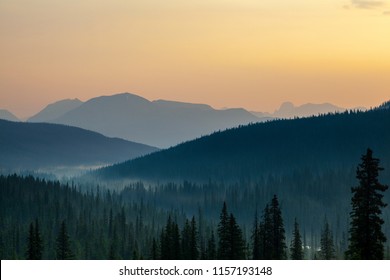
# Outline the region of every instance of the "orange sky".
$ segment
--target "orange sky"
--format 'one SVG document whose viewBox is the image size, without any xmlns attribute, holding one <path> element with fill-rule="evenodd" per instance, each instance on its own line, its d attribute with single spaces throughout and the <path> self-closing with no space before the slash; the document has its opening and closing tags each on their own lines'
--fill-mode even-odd
<svg viewBox="0 0 390 280">
<path fill-rule="evenodd" d="M 260 111 L 274 111 L 283 101 L 291 101 L 297 104 L 330 102 L 343 107 L 374 106 L 390 98 L 390 1 L 338 0 L 317 1 L 307 0 L 198 0 L 194 1 L 170 0 L 82 0 L 53 1 L 49 0 L 0 0 L 0 108 L 8 109 L 20 117 L 30 116 L 51 102 L 67 98 L 77 98 L 84 100 L 97 96 L 125 92 L 131 92 L 149 99 L 166 99 L 210 104 L 216 108 L 227 107 L 240 107 Z"/>
</svg>

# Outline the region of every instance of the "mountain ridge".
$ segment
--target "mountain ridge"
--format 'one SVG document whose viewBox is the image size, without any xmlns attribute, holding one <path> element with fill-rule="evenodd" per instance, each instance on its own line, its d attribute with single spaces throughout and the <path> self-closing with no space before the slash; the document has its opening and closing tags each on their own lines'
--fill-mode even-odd
<svg viewBox="0 0 390 280">
<path fill-rule="evenodd" d="M 133 158 L 158 150 L 156 148 L 116 138 L 109 138 L 95 132 L 86 130 L 79 128 L 55 124 L 39 123 L 15 122 L 0 120 L 0 167 L 4 169 L 26 169 L 35 170 L 41 168 L 60 166 L 95 165 L 105 165 L 110 164 L 124 160 L 129 157 Z"/>
<path fill-rule="evenodd" d="M 50 122 L 54 120 L 64 114 L 76 108 L 82 104 L 83 104 L 83 102 L 76 98 L 77 99 L 66 99 L 62 100 L 49 104 L 43 109 L 36 114 L 27 119 L 27 122 Z"/>
<path fill-rule="evenodd" d="M 365 150 L 370 147 L 382 157 L 386 168 L 390 166 L 390 121 L 390 110 L 372 110 L 367 112 L 351 111 L 299 119 L 281 120 L 252 124 L 219 132 L 184 143 L 172 148 L 154 153 L 150 155 L 105 168 L 96 173 L 103 178 L 108 178 L 112 176 L 120 178 L 137 178 L 167 180 L 179 179 L 224 180 L 243 178 L 253 178 L 275 172 L 293 172 L 293 169 L 312 169 L 325 170 L 329 168 L 353 168 L 354 164 Z"/>
<path fill-rule="evenodd" d="M 0 119 L 5 120 L 12 121 L 16 121 L 16 122 L 20 121 L 20 119 L 14 115 L 14 114 L 9 111 L 5 109 L 0 109 Z"/>
<path fill-rule="evenodd" d="M 196 104 L 181 102 L 161 100 L 151 101 L 137 95 L 125 93 L 108 96 L 96 97 L 85 102 L 78 107 L 66 113 L 53 121 L 55 123 L 75 126 L 95 131 L 110 137 L 117 137 L 153 146 L 162 147 L 169 147 L 179 143 L 193 139 L 202 135 L 206 135 L 219 130 L 259 121 L 261 120 L 244 109 L 217 110 L 206 104 Z"/>
</svg>

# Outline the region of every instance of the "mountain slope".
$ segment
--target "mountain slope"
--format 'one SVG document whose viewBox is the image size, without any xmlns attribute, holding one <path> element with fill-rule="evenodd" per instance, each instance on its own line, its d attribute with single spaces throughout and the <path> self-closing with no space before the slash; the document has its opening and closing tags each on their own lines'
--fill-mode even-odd
<svg viewBox="0 0 390 280">
<path fill-rule="evenodd" d="M 48 105 L 41 111 L 27 120 L 29 122 L 51 122 L 59 117 L 72 110 L 80 106 L 83 102 L 77 99 L 65 99 L 67 100 L 62 100 Z"/>
<path fill-rule="evenodd" d="M 3 109 L 0 109 L 0 119 L 4 120 L 13 121 L 20 121 L 17 117 L 7 110 Z"/>
<path fill-rule="evenodd" d="M 119 139 L 109 138 L 97 133 L 73 127 L 51 124 L 11 122 L 0 120 L 0 168 L 15 169 L 35 169 L 46 167 L 88 165 L 95 165 L 110 164 L 139 156 L 156 151 L 156 148 Z"/>
<path fill-rule="evenodd" d="M 209 134 L 215 131 L 259 121 L 261 120 L 248 112 L 242 109 L 216 110 L 209 106 L 202 104 L 195 104 L 160 100 L 152 102 L 144 98 L 131 94 L 125 93 L 111 96 L 104 96 L 91 99 L 60 117 L 50 122 L 75 126 L 95 131 L 111 137 L 117 137 L 154 146 L 163 147 L 168 147 L 204 135 Z"/>
<path fill-rule="evenodd" d="M 279 109 L 275 111 L 273 115 L 274 117 L 283 118 L 306 117 L 324 114 L 337 112 L 341 112 L 345 111 L 345 109 L 334 105 L 329 103 L 317 104 L 308 103 L 300 106 L 295 106 L 290 102 L 284 102 Z"/>
<path fill-rule="evenodd" d="M 122 178 L 169 179 L 230 180 L 238 180 L 242 178 L 258 178 L 268 174 L 281 174 L 292 173 L 296 170 L 314 170 L 321 173 L 329 169 L 335 170 L 355 168 L 360 156 L 369 147 L 373 149 L 376 156 L 381 159 L 385 168 L 390 167 L 390 110 L 373 110 L 367 112 L 343 113 L 309 118 L 290 120 L 283 120 L 254 124 L 221 132 L 179 145 L 171 149 L 160 151 L 151 155 L 100 170 L 97 174 L 103 178 Z"/>
</svg>

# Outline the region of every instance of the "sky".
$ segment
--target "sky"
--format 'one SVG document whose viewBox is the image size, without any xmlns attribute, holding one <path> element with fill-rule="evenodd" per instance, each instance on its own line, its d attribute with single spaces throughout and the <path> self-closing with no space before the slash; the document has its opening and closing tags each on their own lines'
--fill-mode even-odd
<svg viewBox="0 0 390 280">
<path fill-rule="evenodd" d="M 215 108 L 232 107 L 242 107 L 249 110 L 273 112 L 283 101 L 290 101 L 296 104 L 330 102 L 341 107 L 350 108 L 359 106 L 372 107 L 390 99 L 390 1 L 352 0 L 168 0 L 34 0 L 0 0 L 0 109 L 6 109 L 23 118 L 33 115 L 48 104 L 65 98 L 78 98 L 84 101 L 97 96 L 128 92 L 140 95 L 150 100 L 162 99 L 209 104 Z"/>
</svg>

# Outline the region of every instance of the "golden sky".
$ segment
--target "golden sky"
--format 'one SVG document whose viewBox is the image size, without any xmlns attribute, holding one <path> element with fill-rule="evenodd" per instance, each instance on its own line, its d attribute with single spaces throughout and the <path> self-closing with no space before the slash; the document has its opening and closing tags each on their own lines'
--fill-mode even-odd
<svg viewBox="0 0 390 280">
<path fill-rule="evenodd" d="M 390 1 L 348 0 L 153 0 L 0 0 L 0 108 L 8 109 L 20 117 L 26 117 L 35 113 L 49 103 L 66 98 L 78 98 L 84 101 L 92 97 L 123 92 L 132 92 L 151 100 L 162 99 L 211 104 L 214 108 L 229 107 L 240 107 L 260 111 L 274 111 L 283 101 L 291 101 L 296 104 L 330 102 L 343 107 L 374 106 L 390 98 Z"/>
</svg>

